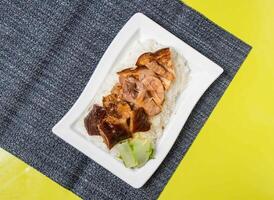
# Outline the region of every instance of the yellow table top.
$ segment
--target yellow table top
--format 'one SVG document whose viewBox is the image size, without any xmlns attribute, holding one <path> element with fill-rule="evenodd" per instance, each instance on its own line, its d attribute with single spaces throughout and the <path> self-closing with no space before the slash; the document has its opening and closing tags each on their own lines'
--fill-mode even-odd
<svg viewBox="0 0 274 200">
<path fill-rule="evenodd" d="M 247 59 L 219 103 L 199 135 L 160 196 L 160 200 L 179 199 L 195 200 L 246 199 L 250 200 L 261 199 L 266 200 L 274 199 L 274 105 L 274 66 L 273 62 L 274 52 L 274 0 L 226 0 L 222 1 L 216 0 L 186 0 L 185 2 L 205 15 L 218 24 L 253 46 L 252 50 Z M 59 199 L 74 200 L 79 198 L 21 161 L 3 150 L 0 150 L 0 200 L 6 200 Z"/>
</svg>

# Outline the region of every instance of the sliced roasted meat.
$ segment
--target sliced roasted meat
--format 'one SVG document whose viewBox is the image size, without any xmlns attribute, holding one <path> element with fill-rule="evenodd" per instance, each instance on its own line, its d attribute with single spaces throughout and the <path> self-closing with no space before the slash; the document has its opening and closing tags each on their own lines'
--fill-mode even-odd
<svg viewBox="0 0 274 200">
<path fill-rule="evenodd" d="M 130 105 L 125 101 L 123 100 L 118 100 L 116 99 L 114 94 L 110 94 L 107 96 L 103 97 L 103 105 L 106 110 L 107 114 L 106 119 L 109 123 L 115 124 L 119 124 L 125 128 L 125 129 L 129 130 L 129 124 L 131 109 Z"/>
<path fill-rule="evenodd" d="M 89 113 L 84 120 L 85 127 L 89 135 L 99 135 L 99 131 L 97 127 L 97 124 L 101 122 L 104 118 L 106 115 L 106 110 L 102 107 L 98 105 L 94 104 L 92 109 Z"/>
<path fill-rule="evenodd" d="M 142 66 L 138 66 L 135 68 L 128 68 L 123 70 L 119 72 L 116 73 L 119 75 L 119 80 L 121 84 L 122 84 L 125 79 L 129 77 L 134 77 L 136 79 L 141 80 L 147 76 L 154 76 L 155 74 L 155 73 L 147 68 L 148 67 Z"/>
<path fill-rule="evenodd" d="M 172 80 L 176 79 L 175 78 L 175 74 L 171 57 L 171 53 L 169 48 L 165 48 L 159 50 L 154 53 L 145 53 L 141 55 L 138 59 L 136 63 L 137 66 L 144 66 L 151 70 L 158 75 L 164 86 L 165 90 L 168 90 L 171 84 Z"/>
<path fill-rule="evenodd" d="M 155 60 L 153 53 L 147 52 L 149 53 L 145 53 L 140 56 L 139 57 L 137 60 L 136 65 L 139 66 L 145 66 L 152 61 Z"/>
<path fill-rule="evenodd" d="M 117 115 L 117 109 L 116 104 L 115 104 L 117 99 L 116 99 L 115 95 L 111 94 L 108 95 L 103 97 L 102 102 L 103 102 L 103 106 L 106 110 L 107 114 L 110 115 L 117 117 L 118 113 Z"/>
<path fill-rule="evenodd" d="M 164 86 L 166 90 L 170 88 L 171 82 L 171 81 L 175 79 L 175 75 L 174 66 L 171 57 L 171 52 L 169 48 L 163 48 L 165 49 L 161 49 L 155 52 L 154 55 L 158 63 L 166 69 L 171 75 L 170 77 L 163 76 L 161 77 L 160 78 L 163 83 Z"/>
<path fill-rule="evenodd" d="M 125 78 L 125 79 L 122 85 L 123 91 L 123 99 L 129 102 L 134 103 L 137 97 L 141 90 L 143 90 L 143 86 L 140 82 L 140 81 L 135 78 L 130 76 L 130 77 Z"/>
<path fill-rule="evenodd" d="M 130 121 L 130 132 L 134 133 L 137 132 L 141 131 L 144 132 L 149 130 L 151 125 L 151 122 L 150 124 L 148 116 L 147 114 L 144 109 L 144 108 L 141 107 L 131 112 Z"/>
<path fill-rule="evenodd" d="M 140 94 L 142 92 L 147 89 L 143 85 L 142 80 L 146 79 L 146 77 L 156 76 L 156 74 L 151 70 L 145 67 L 140 66 L 133 69 L 134 68 L 129 68 L 118 72 L 119 76 L 119 79 L 123 89 L 123 96 L 124 100 L 125 100 L 134 104 L 135 104 L 136 99 Z"/>
<path fill-rule="evenodd" d="M 161 76 L 165 76 L 166 74 L 166 69 L 164 67 L 159 64 L 158 64 L 156 60 L 154 60 L 146 64 L 146 67 L 151 70 L 157 74 Z"/>
<path fill-rule="evenodd" d="M 142 54 L 138 59 L 136 63 L 137 66 L 145 66 L 149 63 L 153 61 L 157 61 L 158 63 L 164 67 L 169 71 L 171 72 L 175 69 L 173 69 L 173 65 L 171 57 L 171 52 L 169 48 L 164 48 L 152 53 L 150 52 Z"/>
<path fill-rule="evenodd" d="M 164 48 L 159 50 L 154 53 L 154 56 L 158 63 L 165 67 L 166 69 L 174 74 L 174 69 L 171 57 L 171 52 L 169 48 Z"/>
<path fill-rule="evenodd" d="M 114 145 L 123 140 L 128 138 L 132 137 L 131 133 L 121 124 L 116 124 L 111 122 L 106 119 L 104 119 L 98 126 L 99 132 L 108 148 L 111 149 Z"/>
<path fill-rule="evenodd" d="M 166 58 L 171 59 L 171 53 L 170 48 L 164 48 L 160 49 L 154 52 L 153 55 L 156 59 L 161 59 L 159 58 L 168 57 Z"/>
<path fill-rule="evenodd" d="M 145 112 L 150 116 L 152 116 L 156 115 L 161 112 L 161 106 L 157 105 L 153 99 L 147 91 L 146 90 L 141 92 L 140 93 L 136 99 L 135 103 L 136 105 L 136 107 L 140 107 L 144 108 Z"/>
<path fill-rule="evenodd" d="M 116 85 L 112 88 L 111 93 L 116 99 L 117 100 L 122 100 L 123 90 L 122 92 L 122 87 L 120 83 L 116 83 L 118 84 L 114 84 Z"/>
<path fill-rule="evenodd" d="M 109 149 L 122 140 L 132 137 L 133 133 L 141 131 L 143 132 L 149 130 L 151 126 L 149 119 L 161 112 L 162 106 L 165 96 L 165 92 L 170 86 L 171 82 L 175 79 L 175 75 L 172 62 L 170 48 L 165 48 L 152 53 L 150 52 L 142 54 L 137 60 L 135 68 L 127 68 L 117 73 L 119 76 L 119 82 L 112 89 L 110 94 L 103 97 L 103 107 L 95 105 L 87 117 L 85 118 L 84 123 L 89 135 L 101 135 Z"/>
<path fill-rule="evenodd" d="M 140 106 L 143 107 L 146 112 L 149 116 L 154 116 L 160 113 L 161 111 L 161 106 L 157 105 L 157 104 L 154 100 L 153 98 L 146 98 L 141 104 Z"/>
<path fill-rule="evenodd" d="M 136 99 L 140 94 L 140 92 L 144 92 L 144 90 L 148 90 L 146 92 L 150 94 L 158 105 L 161 105 L 164 99 L 164 88 L 162 82 L 157 77 L 155 73 L 151 70 L 145 67 L 140 66 L 134 69 L 126 69 L 122 71 L 118 72 L 122 86 L 123 90 L 123 98 L 127 101 L 133 103 L 135 103 Z M 165 74 L 166 70 L 162 67 L 156 63 L 157 66 L 163 70 L 163 74 Z M 150 62 L 153 63 L 155 62 Z"/>
<path fill-rule="evenodd" d="M 117 113 L 119 113 L 120 118 L 126 118 L 126 119 L 130 117 L 131 108 L 127 102 L 123 101 L 119 101 L 119 103 L 118 101 L 116 105 L 117 107 Z"/>
<path fill-rule="evenodd" d="M 159 77 L 159 78 L 161 81 L 163 85 L 165 90 L 168 90 L 170 88 L 171 84 L 172 81 L 162 77 Z"/>
<path fill-rule="evenodd" d="M 140 82 L 138 82 L 141 86 L 138 87 L 138 90 L 133 91 L 137 91 L 135 95 L 131 95 L 131 99 L 127 98 L 127 96 L 124 96 L 125 100 L 134 103 L 135 107 L 143 107 L 145 111 L 149 116 L 153 116 L 159 113 L 160 113 L 162 104 L 164 99 L 164 89 L 162 83 L 159 79 L 154 76 L 148 76 L 145 78 Z"/>
<path fill-rule="evenodd" d="M 156 61 L 151 61 L 153 62 L 147 63 L 146 67 L 149 69 L 150 69 L 161 77 L 170 81 L 174 80 L 175 76 L 165 68 Z"/>
<path fill-rule="evenodd" d="M 119 119 L 124 118 L 129 118 L 129 114 L 131 110 L 131 109 L 128 103 L 122 100 L 117 100 L 113 94 L 111 94 L 104 97 L 103 98 L 103 105 L 106 110 L 106 111 L 108 115 Z"/>
<path fill-rule="evenodd" d="M 165 93 L 163 85 L 161 81 L 157 78 L 153 76 L 148 76 L 142 80 L 142 82 L 145 87 L 147 91 L 151 96 L 155 102 L 158 106 L 161 106 L 164 100 L 164 97 Z"/>
</svg>

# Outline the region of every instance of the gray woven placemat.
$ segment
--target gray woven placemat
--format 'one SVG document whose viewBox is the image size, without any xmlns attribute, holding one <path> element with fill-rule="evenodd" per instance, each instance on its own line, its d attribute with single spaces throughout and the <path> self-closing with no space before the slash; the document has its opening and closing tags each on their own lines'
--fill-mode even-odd
<svg viewBox="0 0 274 200">
<path fill-rule="evenodd" d="M 1 0 L 0 5 L 0 137 L 0 146 L 10 152 L 52 179 L 85 199 L 155 199 L 163 189 L 172 174 L 237 71 L 251 49 L 249 46 L 214 24 L 200 14 L 178 1 L 155 0 L 151 1 L 131 0 L 118 1 L 114 0 L 86 1 L 15 1 Z M 211 59 L 224 68 L 224 73 L 205 93 L 193 111 L 171 151 L 151 179 L 140 189 L 134 189 L 55 136 L 51 131 L 53 126 L 70 108 L 79 96 L 104 52 L 117 33 L 132 15 L 137 12 L 142 12 Z"/>
</svg>

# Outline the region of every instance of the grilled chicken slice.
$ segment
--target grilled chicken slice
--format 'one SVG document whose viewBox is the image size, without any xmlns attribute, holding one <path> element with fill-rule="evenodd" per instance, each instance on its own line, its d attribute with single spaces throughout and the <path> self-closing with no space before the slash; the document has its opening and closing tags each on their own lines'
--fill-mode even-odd
<svg viewBox="0 0 274 200">
<path fill-rule="evenodd" d="M 161 111 L 161 106 L 157 105 L 157 104 L 154 100 L 153 98 L 145 98 L 143 102 L 140 102 L 142 103 L 138 105 L 141 107 L 143 107 L 146 112 L 149 116 L 154 116 L 160 113 Z"/>
<path fill-rule="evenodd" d="M 131 76 L 124 79 L 122 86 L 123 90 L 123 99 L 134 104 L 135 100 L 140 92 L 140 91 L 144 90 L 144 88 L 141 82 L 135 78 Z"/>
<path fill-rule="evenodd" d="M 125 80 L 129 77 L 134 77 L 136 79 L 141 80 L 145 78 L 147 76 L 154 76 L 155 74 L 155 73 L 147 68 L 148 67 L 142 66 L 138 66 L 135 68 L 128 68 L 118 72 L 116 73 L 120 76 L 119 77 L 120 84 L 123 84 L 124 80 Z"/>
<path fill-rule="evenodd" d="M 106 114 L 106 110 L 102 107 L 98 105 L 95 104 L 90 112 L 86 117 L 84 120 L 85 127 L 89 135 L 99 135 L 99 131 L 97 127 L 97 123 L 98 124 L 105 118 Z"/>
<path fill-rule="evenodd" d="M 161 106 L 157 105 L 153 99 L 150 95 L 145 89 L 144 91 L 140 92 L 137 98 L 136 99 L 135 103 L 136 107 L 140 107 L 144 108 L 145 112 L 151 117 L 155 115 L 156 115 L 161 112 Z"/>
<path fill-rule="evenodd" d="M 166 69 L 174 74 L 174 70 L 171 56 L 171 52 L 169 48 L 164 48 L 159 50 L 154 53 L 154 56 L 158 63 L 165 67 Z"/>
<path fill-rule="evenodd" d="M 151 61 L 155 60 L 153 53 L 147 52 L 149 53 L 145 53 L 140 56 L 139 57 L 137 60 L 136 65 L 139 66 L 146 66 L 146 64 L 151 62 Z"/>
<path fill-rule="evenodd" d="M 103 98 L 103 105 L 108 115 L 119 119 L 124 118 L 126 119 L 129 118 L 130 113 L 131 109 L 128 103 L 122 100 L 117 100 L 113 94 L 111 94 L 104 97 Z"/>
<path fill-rule="evenodd" d="M 143 107 L 149 116 L 152 116 L 158 114 L 161 110 L 161 106 L 164 100 L 164 88 L 162 83 L 156 76 L 152 76 L 152 75 L 156 75 L 152 72 L 150 77 L 149 72 L 148 75 L 142 76 L 143 80 L 138 80 L 135 78 L 131 76 L 128 77 L 124 76 L 122 84 L 123 92 L 123 99 L 126 101 L 131 103 L 135 105 L 135 107 Z M 131 75 L 128 71 L 127 74 Z"/>
<path fill-rule="evenodd" d="M 145 66 L 149 63 L 153 61 L 156 61 L 165 68 L 169 71 L 175 70 L 173 69 L 173 65 L 171 57 L 171 52 L 169 48 L 164 48 L 152 53 L 150 52 L 142 54 L 137 60 L 136 65 L 139 66 Z"/>
<path fill-rule="evenodd" d="M 158 62 L 154 61 L 151 62 L 146 65 L 147 68 L 152 70 L 153 71 L 158 75 L 161 80 L 164 80 L 163 85 L 164 83 L 165 89 L 168 89 L 171 83 L 171 81 L 175 79 L 175 77 L 172 73 L 165 69 L 162 65 L 158 64 Z"/>
<path fill-rule="evenodd" d="M 130 121 L 130 132 L 133 133 L 141 131 L 144 132 L 149 130 L 151 125 L 151 122 L 150 124 L 148 116 L 147 114 L 144 109 L 144 108 L 141 107 L 131 112 Z"/>
<path fill-rule="evenodd" d="M 166 70 L 163 66 L 159 65 L 156 60 L 154 60 L 146 64 L 146 67 L 154 72 L 160 76 L 165 76 L 167 71 Z"/>
<path fill-rule="evenodd" d="M 171 80 L 173 80 L 175 79 L 175 75 L 174 66 L 171 57 L 171 52 L 169 48 L 164 48 L 159 50 L 154 53 L 155 58 L 159 64 L 165 68 L 172 76 L 171 76 L 172 78 L 171 79 L 164 76 L 160 78 L 163 83 L 164 86 L 166 90 L 170 88 Z"/>
<path fill-rule="evenodd" d="M 110 94 L 108 95 L 103 97 L 103 101 L 102 99 L 103 105 L 106 109 L 107 108 L 111 107 L 111 103 L 112 105 L 114 101 L 115 103 L 117 100 L 115 96 L 116 95 Z"/>
<path fill-rule="evenodd" d="M 118 72 L 119 76 L 120 83 L 122 84 L 124 98 L 126 101 L 134 103 L 137 97 L 140 92 L 141 91 L 145 89 L 152 94 L 153 97 L 160 106 L 162 102 L 164 97 L 164 93 L 163 86 L 161 82 L 162 81 L 157 78 L 157 75 L 152 71 L 162 71 L 163 76 L 167 71 L 164 68 L 159 65 L 154 61 L 148 64 L 148 66 L 156 64 L 155 65 L 159 70 L 156 69 L 152 70 L 145 67 L 140 66 L 134 69 L 130 69 L 130 68 Z"/>
<path fill-rule="evenodd" d="M 161 111 L 161 104 L 163 103 L 164 97 L 164 89 L 161 81 L 157 78 L 153 76 L 149 76 L 140 81 L 134 78 L 130 77 L 124 81 L 123 88 L 123 96 L 124 100 L 130 102 L 136 106 L 134 107 L 143 107 L 149 116 L 153 116 L 157 114 Z"/>
<path fill-rule="evenodd" d="M 116 85 L 112 88 L 111 92 L 112 96 L 113 94 L 114 96 L 118 101 L 121 100 L 122 100 L 122 94 L 123 96 L 122 92 L 123 93 L 121 84 L 120 83 L 116 83 L 118 84 L 114 84 Z"/>
<path fill-rule="evenodd" d="M 169 90 L 171 83 L 175 78 L 175 74 L 171 57 L 171 53 L 169 48 L 165 48 L 159 50 L 154 53 L 145 53 L 141 55 L 138 59 L 136 63 L 137 66 L 144 66 L 151 70 L 158 75 L 164 86 L 165 90 Z"/>
<path fill-rule="evenodd" d="M 172 81 L 162 77 L 159 77 L 159 78 L 161 81 L 163 85 L 165 90 L 168 90 L 170 88 Z"/>
<path fill-rule="evenodd" d="M 122 86 L 123 90 L 123 98 L 127 101 L 133 103 L 137 96 L 139 91 L 138 92 L 137 86 L 138 88 L 137 84 L 140 82 L 138 80 L 133 77 L 128 77 L 124 79 L 123 82 Z"/>
<path fill-rule="evenodd" d="M 164 100 L 165 93 L 163 85 L 161 81 L 157 78 L 153 76 L 148 76 L 142 80 L 142 82 L 145 87 L 147 91 L 151 96 L 156 104 L 159 106 L 161 106 Z"/>
<path fill-rule="evenodd" d="M 115 144 L 116 144 L 121 141 L 128 138 L 132 137 L 132 135 L 123 125 L 123 124 L 116 123 L 112 123 L 114 122 L 108 119 L 110 118 L 106 118 L 98 124 L 98 129 L 100 134 L 103 138 L 104 142 L 110 150 Z"/>
<path fill-rule="evenodd" d="M 126 119 L 130 117 L 131 108 L 127 102 L 123 101 L 118 101 L 116 107 L 117 105 L 117 113 L 119 113 L 118 118 L 121 117 L 119 118 L 124 118 Z"/>
<path fill-rule="evenodd" d="M 119 101 L 122 101 L 122 97 L 123 93 L 121 84 L 117 83 L 112 89 L 110 94 L 106 96 L 103 97 L 103 103 L 104 107 L 108 107 L 109 104 Z"/>
<path fill-rule="evenodd" d="M 145 90 L 145 88 L 143 84 L 140 81 L 144 80 L 146 77 L 151 76 L 155 76 L 156 74 L 151 70 L 145 67 L 139 66 L 140 67 L 133 68 L 129 68 L 118 72 L 120 84 L 122 85 L 123 91 L 123 97 L 125 100 L 134 104 L 137 97 L 141 91 Z"/>
</svg>

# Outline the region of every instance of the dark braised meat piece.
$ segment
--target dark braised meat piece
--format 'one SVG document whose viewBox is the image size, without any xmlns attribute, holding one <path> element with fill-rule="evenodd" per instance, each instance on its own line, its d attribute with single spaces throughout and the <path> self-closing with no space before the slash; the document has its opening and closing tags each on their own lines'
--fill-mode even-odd
<svg viewBox="0 0 274 200">
<path fill-rule="evenodd" d="M 133 133 L 141 131 L 144 132 L 149 130 L 151 125 L 151 122 L 150 124 L 148 116 L 147 114 L 144 109 L 144 108 L 141 107 L 131 112 L 130 123 L 130 131 Z"/>
<path fill-rule="evenodd" d="M 132 134 L 121 124 L 116 124 L 112 122 L 111 123 L 108 119 L 104 119 L 98 126 L 99 132 L 108 148 L 111 149 L 114 145 L 123 140 L 128 138 L 132 137 Z"/>
<path fill-rule="evenodd" d="M 98 124 L 105 118 L 106 114 L 106 110 L 102 107 L 96 104 L 94 104 L 92 109 L 89 113 L 84 120 L 85 127 L 89 135 L 99 135 L 99 131 L 97 127 L 97 123 Z"/>
</svg>

